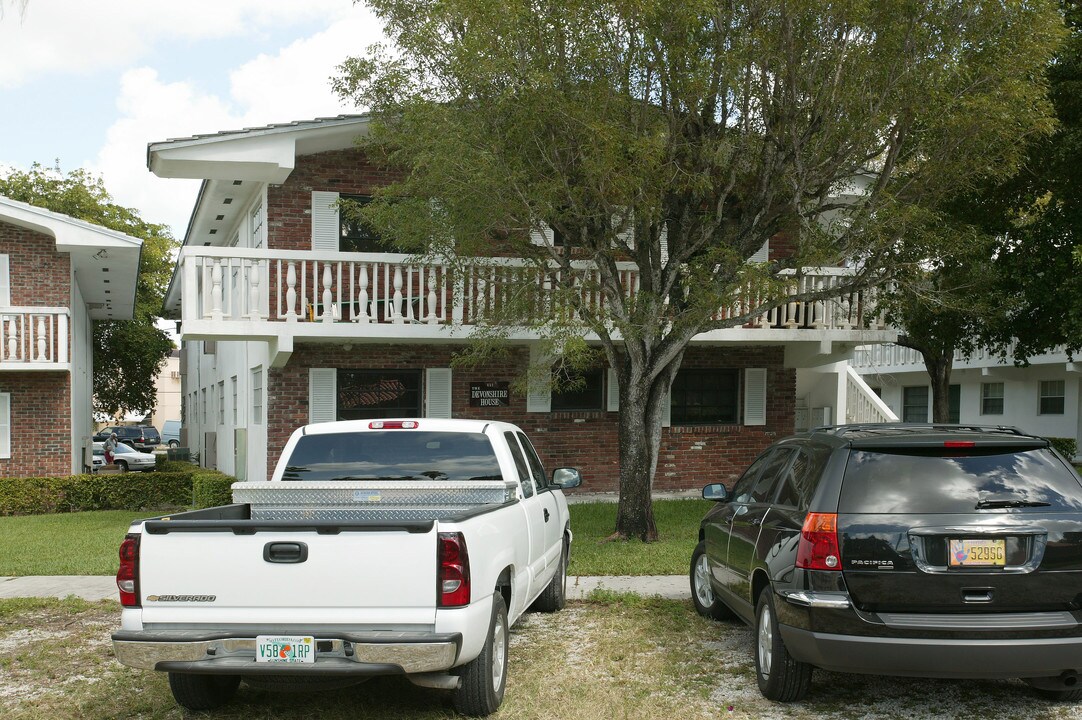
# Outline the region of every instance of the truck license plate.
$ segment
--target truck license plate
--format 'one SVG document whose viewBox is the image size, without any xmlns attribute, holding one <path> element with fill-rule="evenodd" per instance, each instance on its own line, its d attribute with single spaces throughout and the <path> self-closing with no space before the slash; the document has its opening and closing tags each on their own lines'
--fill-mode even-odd
<svg viewBox="0 0 1082 720">
<path fill-rule="evenodd" d="M 1005 567 L 1005 539 L 951 539 L 949 543 L 949 567 Z"/>
<path fill-rule="evenodd" d="M 256 661 L 260 663 L 314 663 L 315 657 L 315 642 L 313 637 L 295 636 L 256 636 Z"/>
</svg>

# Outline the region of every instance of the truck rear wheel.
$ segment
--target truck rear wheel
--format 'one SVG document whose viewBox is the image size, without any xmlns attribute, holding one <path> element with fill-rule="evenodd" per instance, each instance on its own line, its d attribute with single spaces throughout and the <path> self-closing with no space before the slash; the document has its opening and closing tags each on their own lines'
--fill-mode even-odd
<svg viewBox="0 0 1082 720">
<path fill-rule="evenodd" d="M 177 704 L 194 711 L 203 711 L 217 708 L 232 700 L 240 681 L 240 677 L 231 675 L 207 675 L 169 672 L 168 677 L 170 688 Z"/>
<path fill-rule="evenodd" d="M 477 657 L 462 667 L 459 686 L 455 693 L 454 701 L 455 709 L 461 714 L 478 717 L 486 716 L 496 711 L 501 705 L 505 690 L 508 661 L 508 630 L 506 605 L 501 593 L 494 593 L 493 598 L 492 616 L 487 639 L 481 652 Z"/>
</svg>

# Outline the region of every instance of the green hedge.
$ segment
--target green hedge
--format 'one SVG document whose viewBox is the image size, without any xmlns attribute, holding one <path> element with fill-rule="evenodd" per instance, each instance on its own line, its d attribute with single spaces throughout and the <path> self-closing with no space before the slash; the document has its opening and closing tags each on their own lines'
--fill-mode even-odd
<svg viewBox="0 0 1082 720">
<path fill-rule="evenodd" d="M 0 516 L 61 513 L 96 510 L 156 510 L 193 507 L 199 508 L 230 503 L 233 478 L 217 471 L 203 469 L 188 463 L 168 463 L 168 470 L 151 473 L 133 473 L 102 475 L 88 474 L 54 478 L 0 478 Z M 183 471 L 174 471 L 174 466 L 184 466 Z"/>
<path fill-rule="evenodd" d="M 1075 438 L 1055 437 L 1049 437 L 1047 438 L 1053 447 L 1069 461 L 1072 461 L 1077 451 L 1077 442 Z"/>
</svg>

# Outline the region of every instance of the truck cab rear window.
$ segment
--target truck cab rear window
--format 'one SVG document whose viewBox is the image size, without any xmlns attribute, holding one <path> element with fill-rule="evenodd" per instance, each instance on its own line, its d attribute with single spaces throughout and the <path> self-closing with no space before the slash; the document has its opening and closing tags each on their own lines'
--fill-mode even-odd
<svg viewBox="0 0 1082 720">
<path fill-rule="evenodd" d="M 839 509 L 843 513 L 970 513 L 983 508 L 1010 508 L 1010 512 L 1043 511 L 1077 511 L 1082 509 L 1082 487 L 1074 475 L 1047 449 L 1020 451 L 976 448 L 960 452 L 931 452 L 927 450 L 852 450 L 843 480 Z"/>
<path fill-rule="evenodd" d="M 450 433 L 391 430 L 387 431 L 306 435 L 299 440 L 291 455 L 282 479 L 286 481 L 304 481 L 323 482 L 361 480 L 458 480 L 502 480 L 502 475 L 489 437 L 479 433 Z"/>
</svg>

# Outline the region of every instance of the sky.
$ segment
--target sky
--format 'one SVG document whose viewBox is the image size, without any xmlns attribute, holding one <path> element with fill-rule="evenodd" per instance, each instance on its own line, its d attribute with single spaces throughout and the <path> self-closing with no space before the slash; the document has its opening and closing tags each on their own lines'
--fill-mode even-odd
<svg viewBox="0 0 1082 720">
<path fill-rule="evenodd" d="M 146 168 L 146 144 L 173 138 L 361 111 L 333 95 L 329 81 L 339 63 L 381 39 L 379 24 L 364 5 L 343 0 L 45 0 L 0 0 L 0 167 L 27 169 L 35 162 L 69 171 L 81 167 L 101 177 L 116 202 L 136 209 L 146 221 L 168 224 L 181 240 L 194 203 L 199 181 L 155 178 Z"/>
</svg>

